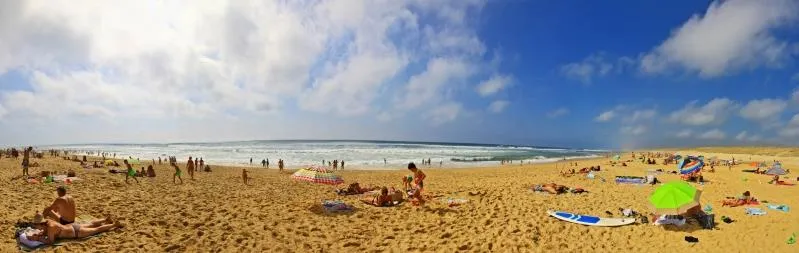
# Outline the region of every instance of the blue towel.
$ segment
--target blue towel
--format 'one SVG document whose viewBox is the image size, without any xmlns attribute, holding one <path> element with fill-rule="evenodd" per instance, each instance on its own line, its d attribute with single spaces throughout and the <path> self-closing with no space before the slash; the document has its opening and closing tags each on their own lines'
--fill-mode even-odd
<svg viewBox="0 0 799 253">
<path fill-rule="evenodd" d="M 759 208 L 746 208 L 745 210 L 746 214 L 753 215 L 764 215 L 767 213 Z"/>
<path fill-rule="evenodd" d="M 790 207 L 786 205 L 785 205 L 770 204 L 766 206 L 771 209 L 778 210 L 785 212 L 788 212 L 790 209 Z"/>
</svg>

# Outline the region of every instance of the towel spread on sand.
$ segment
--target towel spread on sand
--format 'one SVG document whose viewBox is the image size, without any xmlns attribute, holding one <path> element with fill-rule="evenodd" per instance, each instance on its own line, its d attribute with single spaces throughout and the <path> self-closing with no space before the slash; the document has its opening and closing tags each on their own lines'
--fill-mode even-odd
<svg viewBox="0 0 799 253">
<path fill-rule="evenodd" d="M 755 216 L 765 215 L 766 213 L 767 212 L 759 208 L 746 208 L 745 210 L 746 214 L 751 215 L 757 215 Z"/>
<path fill-rule="evenodd" d="M 788 212 L 790 209 L 790 207 L 786 205 L 778 204 L 768 204 L 767 207 L 771 209 L 777 210 L 785 212 Z"/>
<path fill-rule="evenodd" d="M 343 212 L 352 211 L 353 209 L 351 206 L 339 200 L 327 200 L 323 201 L 322 205 L 326 211 L 331 212 Z"/>
</svg>

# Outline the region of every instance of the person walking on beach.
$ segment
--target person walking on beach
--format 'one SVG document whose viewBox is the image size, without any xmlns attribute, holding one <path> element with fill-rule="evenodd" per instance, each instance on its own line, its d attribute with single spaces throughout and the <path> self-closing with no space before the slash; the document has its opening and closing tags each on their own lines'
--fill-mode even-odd
<svg viewBox="0 0 799 253">
<path fill-rule="evenodd" d="M 200 168 L 204 168 L 205 166 L 203 158 L 201 157 L 199 161 L 199 165 L 198 169 Z"/>
<path fill-rule="evenodd" d="M 194 162 L 195 167 L 194 165 L 194 167 L 196 171 L 201 171 L 202 166 L 201 168 L 199 165 L 199 159 L 195 159 Z"/>
<path fill-rule="evenodd" d="M 384 165 L 387 165 L 387 160 L 388 159 L 384 158 Z"/>
<path fill-rule="evenodd" d="M 269 159 L 266 159 L 265 163 L 266 169 L 269 169 L 270 164 Z"/>
<path fill-rule="evenodd" d="M 343 171 L 345 163 L 343 159 L 341 162 L 341 168 Z"/>
<path fill-rule="evenodd" d="M 28 171 L 30 163 L 30 154 L 32 151 L 32 147 L 29 147 L 24 150 L 23 155 L 22 165 L 23 169 L 23 176 L 29 176 L 29 171 Z"/>
<path fill-rule="evenodd" d="M 128 181 L 129 178 L 133 178 L 138 184 L 139 182 L 136 177 L 136 172 L 129 163 L 127 159 L 125 160 L 124 161 L 125 166 L 126 164 L 127 170 L 125 181 L 126 183 L 130 183 Z"/>
<path fill-rule="evenodd" d="M 195 168 L 194 161 L 193 163 L 192 157 L 189 157 L 187 164 L 187 169 L 190 175 L 190 179 L 193 180 L 194 180 L 194 176 Z"/>
<path fill-rule="evenodd" d="M 176 163 L 170 163 L 171 165 L 175 170 L 175 172 L 173 176 L 173 184 L 176 183 L 176 178 L 180 180 L 181 184 L 183 183 L 182 179 L 181 177 L 182 173 L 179 167 Z"/>
<path fill-rule="evenodd" d="M 76 210 L 75 203 L 72 197 L 67 194 L 67 190 L 65 186 L 59 186 L 56 190 L 58 196 L 51 205 L 44 209 L 42 213 L 45 218 L 49 218 L 58 221 L 61 225 L 66 225 L 74 223 L 76 215 Z"/>
<path fill-rule="evenodd" d="M 281 159 L 280 158 L 278 162 L 279 172 L 283 172 L 284 165 L 284 161 Z"/>
<path fill-rule="evenodd" d="M 250 165 L 252 165 L 252 159 L 251 157 L 249 161 Z"/>
<path fill-rule="evenodd" d="M 262 167 L 266 167 L 266 160 L 264 160 L 266 159 L 262 160 L 261 165 L 262 163 Z"/>
</svg>

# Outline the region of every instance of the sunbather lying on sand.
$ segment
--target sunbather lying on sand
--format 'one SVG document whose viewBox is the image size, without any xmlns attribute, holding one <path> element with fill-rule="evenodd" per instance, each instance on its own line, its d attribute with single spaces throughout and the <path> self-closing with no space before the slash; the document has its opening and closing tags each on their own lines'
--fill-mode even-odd
<svg viewBox="0 0 799 253">
<path fill-rule="evenodd" d="M 750 192 L 748 191 L 747 191 L 737 198 L 728 197 L 728 199 L 724 200 L 722 204 L 722 206 L 726 206 L 735 207 L 745 205 L 755 204 L 760 203 L 753 197 L 752 197 Z"/>
<path fill-rule="evenodd" d="M 345 189 L 339 189 L 335 191 L 340 195 L 357 195 L 376 190 L 380 190 L 380 187 L 373 186 L 365 187 L 366 188 L 360 187 L 359 183 L 355 182 L 357 183 L 352 183 Z"/>
<path fill-rule="evenodd" d="M 67 225 L 63 225 L 55 221 L 47 219 L 44 219 L 42 215 L 37 213 L 33 222 L 34 223 L 33 228 L 41 230 L 41 232 L 33 234 L 27 236 L 29 240 L 38 241 L 47 244 L 51 244 L 58 239 L 77 238 L 83 238 L 91 236 L 117 228 L 123 227 L 120 223 L 113 221 L 109 218 L 92 221 L 88 224 L 80 224 L 74 223 Z"/>
<path fill-rule="evenodd" d="M 380 194 L 376 196 L 363 198 L 361 201 L 366 204 L 373 205 L 379 207 L 393 206 L 395 200 L 396 193 L 398 192 L 401 199 L 402 193 L 396 190 L 392 189 L 391 194 L 389 194 L 390 190 L 386 187 L 382 187 L 380 190 Z"/>
<path fill-rule="evenodd" d="M 556 184 L 554 183 L 549 183 L 547 184 L 539 185 L 535 185 L 531 187 L 532 190 L 538 192 L 547 192 L 553 194 L 557 194 L 564 193 L 569 190 L 569 188 L 565 186 Z"/>
</svg>

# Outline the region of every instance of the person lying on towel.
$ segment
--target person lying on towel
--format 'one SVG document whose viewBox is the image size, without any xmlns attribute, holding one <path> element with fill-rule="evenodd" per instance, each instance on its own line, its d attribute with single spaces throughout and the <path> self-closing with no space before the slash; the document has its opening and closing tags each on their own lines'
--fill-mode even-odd
<svg viewBox="0 0 799 253">
<path fill-rule="evenodd" d="M 376 196 L 363 198 L 361 201 L 366 204 L 373 205 L 379 207 L 383 207 L 392 206 L 394 203 L 394 196 L 396 192 L 396 191 L 392 192 L 392 194 L 389 194 L 389 191 L 387 187 L 382 187 L 380 190 L 380 194 Z M 401 193 L 400 191 L 400 195 L 401 197 Z"/>
<path fill-rule="evenodd" d="M 744 205 L 757 204 L 758 202 L 751 194 L 749 191 L 745 191 L 742 195 L 737 198 L 729 198 L 723 201 L 722 206 L 726 206 L 735 207 Z"/>
<path fill-rule="evenodd" d="M 47 244 L 52 244 L 58 239 L 86 238 L 116 228 L 124 227 L 119 223 L 111 220 L 110 218 L 94 220 L 87 224 L 80 224 L 74 223 L 67 225 L 63 225 L 58 222 L 44 218 L 41 214 L 37 213 L 34 218 L 33 224 L 33 228 L 40 230 L 40 232 L 27 235 L 28 240 L 37 241 Z"/>
</svg>

